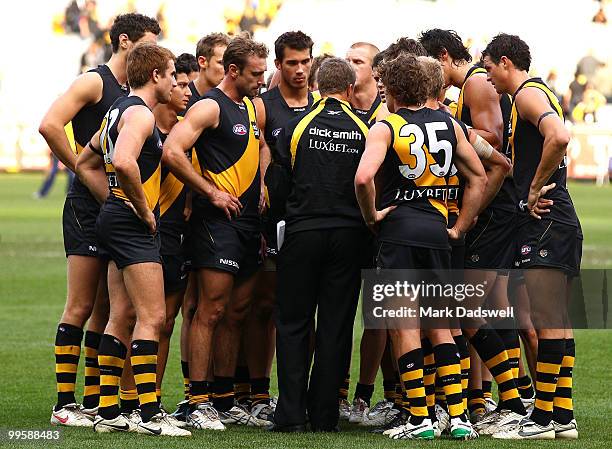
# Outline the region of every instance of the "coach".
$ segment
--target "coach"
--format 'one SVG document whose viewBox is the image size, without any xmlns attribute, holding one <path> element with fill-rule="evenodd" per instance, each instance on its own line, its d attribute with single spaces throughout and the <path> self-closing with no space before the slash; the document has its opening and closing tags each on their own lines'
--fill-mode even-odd
<svg viewBox="0 0 612 449">
<path fill-rule="evenodd" d="M 280 251 L 277 268 L 278 281 L 276 318 L 277 334 L 277 359 L 279 398 L 275 414 L 275 432 L 305 431 L 307 409 L 312 431 L 336 431 L 339 416 L 337 393 L 349 365 L 352 332 L 360 285 L 360 257 L 368 232 L 361 216 L 354 190 L 354 176 L 365 147 L 367 127 L 352 111 L 348 101 L 353 91 L 355 73 L 346 61 L 333 57 L 323 64 L 318 75 L 319 88 L 322 98 L 308 113 L 291 121 L 279 137 L 280 162 L 287 175 L 287 206 L 285 238 Z M 314 362 L 309 383 L 309 333 L 316 312 L 317 323 Z"/>
</svg>

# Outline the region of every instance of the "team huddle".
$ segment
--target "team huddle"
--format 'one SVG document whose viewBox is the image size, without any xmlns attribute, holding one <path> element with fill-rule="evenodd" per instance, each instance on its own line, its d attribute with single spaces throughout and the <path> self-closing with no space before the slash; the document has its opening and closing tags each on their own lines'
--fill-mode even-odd
<svg viewBox="0 0 612 449">
<path fill-rule="evenodd" d="M 113 53 L 108 63 L 83 74 L 54 102 L 39 128 L 57 158 L 77 175 L 64 203 L 63 228 L 67 265 L 68 297 L 55 339 L 57 398 L 50 424 L 93 428 L 97 432 L 135 432 L 151 435 L 189 436 L 196 431 L 225 430 L 227 425 L 258 426 L 274 432 L 337 431 L 340 418 L 392 439 L 474 438 L 529 439 L 578 438 L 571 395 L 575 345 L 565 306 L 573 278 L 579 273 L 582 244 L 580 224 L 566 186 L 566 150 L 569 138 L 557 98 L 540 78 L 530 78 L 530 47 L 516 35 L 499 34 L 487 46 L 476 64 L 455 32 L 432 28 L 415 39 L 402 38 L 382 51 L 366 41 L 353 44 L 344 58 L 312 55 L 313 39 L 300 31 L 283 33 L 275 42 L 275 69 L 266 86 L 268 48 L 245 35 L 208 34 L 198 41 L 195 55 L 178 56 L 155 43 L 161 28 L 155 19 L 134 13 L 117 16 L 110 31 Z M 517 305 L 517 317 L 488 321 L 482 318 L 448 319 L 444 326 L 390 326 L 386 329 L 365 329 L 361 338 L 358 379 L 352 404 L 348 400 L 353 331 L 361 284 L 362 268 L 464 270 L 464 280 L 487 283 L 483 304 L 496 308 Z M 162 408 L 162 383 L 176 317 L 181 313 L 180 348 L 185 397 L 171 415 Z M 83 403 L 76 401 L 75 389 L 82 342 L 85 358 Z M 383 378 L 384 400 L 371 404 L 379 367 Z M 279 398 L 270 397 L 270 378 L 276 352 Z M 450 85 L 461 89 L 457 103 L 444 98 Z M 77 151 L 72 152 L 64 127 L 71 122 Z M 497 383 L 498 402 L 491 395 L 492 382 Z"/>
</svg>

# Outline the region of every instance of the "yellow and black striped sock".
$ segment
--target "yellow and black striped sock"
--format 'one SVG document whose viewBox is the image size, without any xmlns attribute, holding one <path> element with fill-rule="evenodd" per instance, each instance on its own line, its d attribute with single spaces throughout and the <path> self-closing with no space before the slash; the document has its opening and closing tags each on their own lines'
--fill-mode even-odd
<svg viewBox="0 0 612 449">
<path fill-rule="evenodd" d="M 156 398 L 158 405 L 160 405 L 161 407 L 162 395 L 161 388 L 156 388 L 155 392 L 156 394 Z"/>
<path fill-rule="evenodd" d="M 508 360 L 508 356 L 502 341 L 496 331 L 488 325 L 483 325 L 471 339 L 470 341 L 493 376 L 498 386 L 500 402 L 501 407 L 522 415 L 527 414 L 521 401 Z"/>
<path fill-rule="evenodd" d="M 120 404 L 120 410 L 122 414 L 130 414 L 139 407 L 138 393 L 136 388 L 128 389 L 120 388 L 119 392 Z"/>
<path fill-rule="evenodd" d="M 234 386 L 235 398 L 238 403 L 242 405 L 247 405 L 250 400 L 251 396 L 251 387 L 249 370 L 247 366 L 237 366 L 235 372 L 234 382 Z"/>
<path fill-rule="evenodd" d="M 560 424 L 568 424 L 574 417 L 572 395 L 572 381 L 573 369 L 575 361 L 575 342 L 573 338 L 565 340 L 565 354 L 562 361 L 553 404 L 553 420 Z"/>
<path fill-rule="evenodd" d="M 517 378 L 517 385 L 520 395 L 522 399 L 529 399 L 533 398 L 535 393 L 531 379 L 528 375 Z"/>
<path fill-rule="evenodd" d="M 349 391 L 350 385 L 350 373 L 347 373 L 340 388 L 339 387 L 338 398 L 340 400 L 348 400 Z"/>
<path fill-rule="evenodd" d="M 398 360 L 398 366 L 400 374 L 409 403 L 410 411 L 410 422 L 414 425 L 418 425 L 428 418 L 428 413 L 424 383 L 423 362 L 423 350 L 419 348 L 402 355 Z"/>
<path fill-rule="evenodd" d="M 422 339 L 421 341 L 424 358 L 424 384 L 426 396 L 426 400 L 429 416 L 432 422 L 436 421 L 435 406 L 435 391 L 436 369 L 434 353 L 429 339 Z"/>
<path fill-rule="evenodd" d="M 118 393 L 120 381 L 127 353 L 127 348 L 121 341 L 109 334 L 103 334 L 101 340 L 98 352 L 98 361 L 100 372 L 100 397 L 98 414 L 105 419 L 114 419 L 120 414 Z"/>
<path fill-rule="evenodd" d="M 131 356 L 130 358 L 134 375 L 138 396 L 142 421 L 146 423 L 155 415 L 161 411 L 157 401 L 156 388 L 156 374 L 157 364 L 158 342 L 151 340 L 133 340 L 131 346 Z"/>
<path fill-rule="evenodd" d="M 389 379 L 383 379 L 383 396 L 385 400 L 390 402 L 394 402 L 396 395 L 395 389 L 396 381 L 395 379 L 387 380 Z"/>
<path fill-rule="evenodd" d="M 235 395 L 234 392 L 234 377 L 215 376 L 215 379 L 212 386 L 212 395 L 214 407 L 216 409 L 223 412 L 228 411 L 233 407 Z"/>
<path fill-rule="evenodd" d="M 57 403 L 55 407 L 56 411 L 68 404 L 76 403 L 75 395 L 75 391 L 77 372 L 83 334 L 83 330 L 75 326 L 61 322 L 58 326 L 55 341 L 55 367 L 57 390 Z"/>
<path fill-rule="evenodd" d="M 496 322 L 494 326 L 506 350 L 508 356 L 508 360 L 514 379 L 518 379 L 520 354 L 520 341 L 518 332 L 515 328 L 515 321 L 511 318 L 506 318 Z"/>
<path fill-rule="evenodd" d="M 468 393 L 469 394 L 468 403 L 468 409 L 471 414 L 484 414 L 486 410 L 485 405 L 485 400 L 482 389 L 470 389 Z"/>
<path fill-rule="evenodd" d="M 461 370 L 460 359 L 456 345 L 452 343 L 445 343 L 434 346 L 433 350 L 435 358 L 437 378 L 439 377 L 444 390 L 448 411 L 451 418 L 461 417 L 465 418 L 463 402 L 461 379 Z"/>
<path fill-rule="evenodd" d="M 256 378 L 250 380 L 250 396 L 251 404 L 254 405 L 261 403 L 270 404 L 270 395 L 269 391 L 270 387 L 270 378 L 265 377 L 263 378 Z"/>
<path fill-rule="evenodd" d="M 193 410 L 198 404 L 206 402 L 210 402 L 209 385 L 208 381 L 198 381 L 190 380 L 190 391 L 189 404 Z"/>
<path fill-rule="evenodd" d="M 470 367 L 470 355 L 467 343 L 467 339 L 461 334 L 453 337 L 459 353 L 460 358 L 461 374 L 462 397 L 464 409 L 466 412 L 468 408 L 468 390 Z"/>
<path fill-rule="evenodd" d="M 555 395 L 559 374 L 565 351 L 565 340 L 561 339 L 539 339 L 538 344 L 538 348 L 536 374 L 536 396 L 534 408 L 531 414 L 531 419 L 538 424 L 542 426 L 547 426 L 552 419 Z"/>
<path fill-rule="evenodd" d="M 83 406 L 87 409 L 92 409 L 99 406 L 100 382 L 100 375 L 98 361 L 98 348 L 99 348 L 102 335 L 88 330 L 85 334 L 84 342 L 85 362 L 85 374 L 84 385 Z"/>
<path fill-rule="evenodd" d="M 446 409 L 446 400 L 443 387 L 442 386 L 438 377 L 436 375 L 435 382 L 435 400 L 436 404 L 437 404 L 445 409 Z"/>
<path fill-rule="evenodd" d="M 493 395 L 492 394 L 492 382 L 483 380 L 482 382 L 482 386 L 483 396 L 485 400 L 488 399 L 492 399 Z"/>
<path fill-rule="evenodd" d="M 185 400 L 189 400 L 190 396 L 190 386 L 189 369 L 189 365 L 187 361 L 181 360 L 181 368 L 183 377 L 184 387 L 184 398 Z"/>
</svg>

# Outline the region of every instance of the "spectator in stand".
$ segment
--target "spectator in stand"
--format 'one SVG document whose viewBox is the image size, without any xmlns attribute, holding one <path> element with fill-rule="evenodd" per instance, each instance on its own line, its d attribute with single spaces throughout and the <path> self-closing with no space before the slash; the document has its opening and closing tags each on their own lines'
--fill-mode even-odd
<svg viewBox="0 0 612 449">
<path fill-rule="evenodd" d="M 604 7 L 602 2 L 600 2 L 599 10 L 593 18 L 592 21 L 594 23 L 605 24 L 603 25 L 607 24 L 607 17 L 605 13 Z"/>
<path fill-rule="evenodd" d="M 548 86 L 553 92 L 559 101 L 560 102 L 564 101 L 563 100 L 563 95 L 558 88 L 558 78 L 557 73 L 555 69 L 551 69 L 548 74 L 546 78 L 546 83 Z"/>
<path fill-rule="evenodd" d="M 606 97 L 596 89 L 591 82 L 587 82 L 583 95 L 582 101 L 580 101 L 572 111 L 572 116 L 575 122 L 580 122 L 593 123 L 597 121 L 597 111 L 606 104 Z"/>
<path fill-rule="evenodd" d="M 574 79 L 570 84 L 568 90 L 565 95 L 563 99 L 563 106 L 565 115 L 568 119 L 573 120 L 572 116 L 572 112 L 578 103 L 582 100 L 585 89 L 586 89 L 587 77 L 578 71 L 576 71 Z"/>
<path fill-rule="evenodd" d="M 95 0 L 87 0 L 84 8 L 81 12 L 81 15 L 79 19 L 79 28 L 81 37 L 85 38 L 92 37 L 96 38 L 101 37 L 103 33 L 99 25 L 97 17 L 97 5 Z"/>
<path fill-rule="evenodd" d="M 80 67 L 80 73 L 83 73 L 93 68 L 95 68 L 99 65 L 103 64 L 107 61 L 105 52 L 104 43 L 104 38 L 93 40 L 88 48 L 85 53 L 81 56 Z"/>
</svg>

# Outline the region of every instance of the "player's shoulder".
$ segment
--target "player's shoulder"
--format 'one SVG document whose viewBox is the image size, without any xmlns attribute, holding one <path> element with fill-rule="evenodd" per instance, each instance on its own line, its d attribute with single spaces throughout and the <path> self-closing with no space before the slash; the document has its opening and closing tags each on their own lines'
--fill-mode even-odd
<svg viewBox="0 0 612 449">
<path fill-rule="evenodd" d="M 278 86 L 275 87 L 266 91 L 260 95 L 261 100 L 265 102 L 278 99 L 280 95 L 280 91 L 278 87 Z"/>
</svg>

